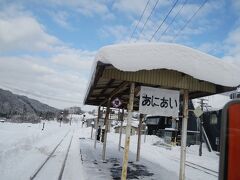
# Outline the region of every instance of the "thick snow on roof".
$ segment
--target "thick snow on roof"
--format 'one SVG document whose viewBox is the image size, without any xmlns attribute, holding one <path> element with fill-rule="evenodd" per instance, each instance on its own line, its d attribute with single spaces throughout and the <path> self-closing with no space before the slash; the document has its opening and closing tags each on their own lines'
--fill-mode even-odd
<svg viewBox="0 0 240 180">
<path fill-rule="evenodd" d="M 189 75 L 197 79 L 207 81 L 216 84 L 229 87 L 237 87 L 240 83 L 240 69 L 233 65 L 218 58 L 212 56 L 191 48 L 184 46 L 175 44 L 163 43 L 137 43 L 133 44 L 122 44 L 106 46 L 100 49 L 95 58 L 95 63 L 100 62 L 108 64 L 112 64 L 116 68 L 123 71 L 136 71 L 141 70 L 164 69 L 175 70 Z"/>
</svg>

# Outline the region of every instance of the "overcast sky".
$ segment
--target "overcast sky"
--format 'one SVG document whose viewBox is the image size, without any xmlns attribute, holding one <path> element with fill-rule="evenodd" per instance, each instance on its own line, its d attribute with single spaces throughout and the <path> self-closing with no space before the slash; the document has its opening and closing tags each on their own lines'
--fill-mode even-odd
<svg viewBox="0 0 240 180">
<path fill-rule="evenodd" d="M 220 58 L 225 61 L 229 61 L 233 63 L 240 64 L 240 0 L 208 0 L 189 23 L 185 28 L 185 24 L 206 0 L 178 0 L 176 5 L 166 20 L 162 23 L 164 19 L 177 0 L 150 0 L 143 16 L 139 24 L 138 21 L 148 1 L 149 0 L 51 0 L 43 0 L 39 1 L 31 0 L 0 0 L 0 88 L 8 89 L 16 93 L 25 95 L 58 108 L 62 108 L 76 105 L 81 106 L 84 98 L 89 78 L 94 57 L 99 48 L 106 45 L 118 43 L 131 42 L 148 41 L 153 37 L 152 41 L 180 43 L 200 50 Z M 150 18 L 149 16 L 155 4 L 157 5 Z M 157 28 L 161 25 L 160 29 L 156 32 Z M 138 23 L 136 31 L 134 29 Z"/>
</svg>

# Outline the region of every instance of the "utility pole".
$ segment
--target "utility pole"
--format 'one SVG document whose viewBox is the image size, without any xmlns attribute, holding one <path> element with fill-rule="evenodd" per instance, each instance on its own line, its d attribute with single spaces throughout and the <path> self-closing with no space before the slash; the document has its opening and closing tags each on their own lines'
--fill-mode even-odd
<svg viewBox="0 0 240 180">
<path fill-rule="evenodd" d="M 201 115 L 200 120 L 200 141 L 199 152 L 199 156 L 202 156 L 202 150 L 203 136 L 203 115 Z M 197 103 L 200 103 L 201 110 L 203 111 L 203 107 L 208 104 L 203 101 L 206 101 L 208 99 L 203 99 L 203 98 L 199 100 L 201 101 Z"/>
</svg>

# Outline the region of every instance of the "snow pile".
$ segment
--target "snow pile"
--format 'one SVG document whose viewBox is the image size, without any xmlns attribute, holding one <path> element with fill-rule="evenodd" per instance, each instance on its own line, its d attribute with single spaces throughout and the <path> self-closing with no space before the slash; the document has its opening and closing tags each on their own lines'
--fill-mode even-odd
<svg viewBox="0 0 240 180">
<path fill-rule="evenodd" d="M 164 69 L 174 70 L 185 73 L 192 76 L 197 79 L 206 81 L 214 83 L 220 85 L 231 87 L 237 87 L 240 83 L 240 71 L 237 67 L 232 64 L 223 61 L 217 58 L 194 49 L 184 46 L 176 44 L 162 43 L 141 43 L 137 44 L 123 44 L 106 46 L 100 49 L 95 59 L 95 69 L 98 61 L 107 64 L 112 64 L 116 68 L 123 71 L 136 71 L 141 70 Z"/>
</svg>

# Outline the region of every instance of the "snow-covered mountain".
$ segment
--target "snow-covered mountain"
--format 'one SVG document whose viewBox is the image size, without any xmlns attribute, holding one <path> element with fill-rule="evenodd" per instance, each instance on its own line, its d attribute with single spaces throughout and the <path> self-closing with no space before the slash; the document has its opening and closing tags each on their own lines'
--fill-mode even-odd
<svg viewBox="0 0 240 180">
<path fill-rule="evenodd" d="M 11 92 L 6 90 L 0 89 L 0 116 L 10 118 L 14 116 L 18 116 L 31 115 L 40 116 L 44 117 L 53 115 L 59 111 L 58 109 L 52 107 L 42 103 L 36 100 L 28 98 L 28 97 L 15 94 L 14 94 Z"/>
</svg>

